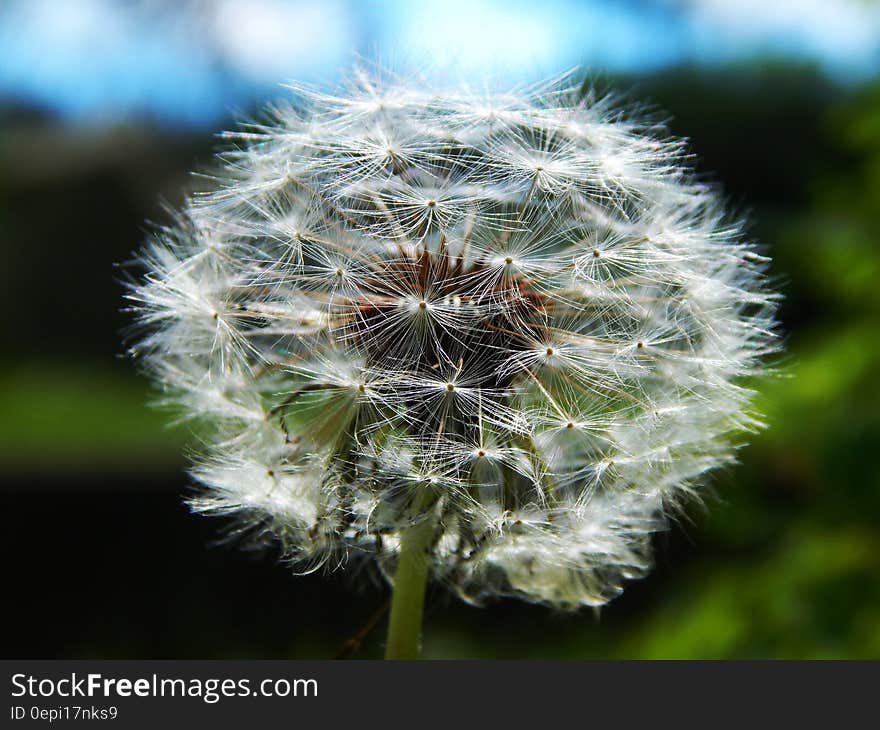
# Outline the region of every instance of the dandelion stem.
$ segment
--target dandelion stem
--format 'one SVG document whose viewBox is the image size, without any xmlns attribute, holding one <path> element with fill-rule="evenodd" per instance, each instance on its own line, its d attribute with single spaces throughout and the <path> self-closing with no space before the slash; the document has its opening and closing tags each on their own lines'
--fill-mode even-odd
<svg viewBox="0 0 880 730">
<path fill-rule="evenodd" d="M 421 650 L 422 618 L 430 558 L 430 552 L 435 530 L 435 521 L 432 514 L 403 530 L 394 583 L 386 646 L 385 658 L 391 660 L 412 660 L 418 658 Z"/>
</svg>

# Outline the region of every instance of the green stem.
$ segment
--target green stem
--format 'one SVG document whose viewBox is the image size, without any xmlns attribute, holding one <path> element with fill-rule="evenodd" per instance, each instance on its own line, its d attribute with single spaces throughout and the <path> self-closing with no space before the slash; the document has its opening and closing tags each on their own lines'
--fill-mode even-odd
<svg viewBox="0 0 880 730">
<path fill-rule="evenodd" d="M 430 564 L 430 552 L 435 530 L 435 520 L 431 514 L 403 531 L 397 567 L 395 573 L 386 647 L 385 658 L 391 660 L 407 660 L 418 659 L 421 647 L 422 619 L 428 573 Z"/>
</svg>

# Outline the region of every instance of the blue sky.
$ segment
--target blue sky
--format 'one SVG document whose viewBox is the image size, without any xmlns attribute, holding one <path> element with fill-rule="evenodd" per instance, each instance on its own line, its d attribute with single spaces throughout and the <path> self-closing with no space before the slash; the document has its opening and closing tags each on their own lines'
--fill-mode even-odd
<svg viewBox="0 0 880 730">
<path fill-rule="evenodd" d="M 329 85 L 357 54 L 397 68 L 412 68 L 430 76 L 493 77 L 525 82 L 579 65 L 592 73 L 649 71 L 687 61 L 713 67 L 764 54 L 813 62 L 841 82 L 862 79 L 880 72 L 880 2 L 857 0 L 427 0 L 212 0 L 8 0 L 0 5 L 0 98 L 32 101 L 75 121 L 113 120 L 145 113 L 167 122 L 206 125 L 257 99 L 279 95 L 278 83 L 293 79 Z"/>
</svg>

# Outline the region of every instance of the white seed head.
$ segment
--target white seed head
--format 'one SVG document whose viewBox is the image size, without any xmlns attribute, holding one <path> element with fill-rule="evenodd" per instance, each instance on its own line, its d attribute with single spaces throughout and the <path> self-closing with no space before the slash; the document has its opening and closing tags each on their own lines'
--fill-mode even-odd
<svg viewBox="0 0 880 730">
<path fill-rule="evenodd" d="M 687 166 L 684 146 L 658 126 L 629 116 L 610 100 L 553 85 L 517 94 L 444 93 L 363 76 L 336 96 L 300 90 L 294 103 L 273 108 L 267 121 L 228 135 L 236 146 L 221 154 L 215 190 L 191 198 L 173 225 L 155 232 L 140 258 L 147 273 L 128 292 L 144 332 L 133 350 L 183 413 L 212 426 L 193 474 L 205 491 L 190 503 L 198 512 L 238 515 L 246 524 L 277 536 L 291 560 L 303 568 L 368 555 L 390 575 L 403 530 L 430 512 L 437 521 L 431 573 L 471 601 L 494 595 L 513 595 L 562 607 L 603 604 L 650 567 L 650 539 L 680 502 L 697 491 L 711 469 L 733 459 L 732 434 L 761 425 L 749 413 L 744 379 L 760 371 L 762 356 L 774 349 L 774 301 L 763 274 L 767 263 L 726 216 L 716 192 L 697 181 Z"/>
</svg>

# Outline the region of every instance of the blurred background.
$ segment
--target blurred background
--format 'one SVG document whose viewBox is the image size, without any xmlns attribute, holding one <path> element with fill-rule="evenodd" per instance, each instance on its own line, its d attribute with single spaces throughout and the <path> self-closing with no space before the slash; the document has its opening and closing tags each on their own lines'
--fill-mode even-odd
<svg viewBox="0 0 880 730">
<path fill-rule="evenodd" d="M 424 654 L 443 658 L 880 658 L 880 3 L 869 0 L 557 0 L 303 1 L 261 0 L 0 0 L 0 469 L 6 625 L 3 656 L 44 658 L 322 658 L 336 655 L 386 600 L 386 588 L 363 575 L 293 577 L 268 556 L 218 543 L 220 523 L 189 515 L 181 500 L 186 488 L 185 429 L 167 427 L 167 415 L 145 407 L 150 388 L 122 356 L 122 289 L 114 263 L 127 260 L 143 239 L 146 220 L 166 221 L 160 202 L 178 203 L 192 180 L 187 171 L 209 164 L 218 132 L 265 101 L 285 95 L 277 83 L 291 79 L 331 85 L 355 55 L 432 75 L 525 82 L 579 65 L 582 75 L 667 111 L 673 132 L 690 138 L 700 172 L 723 185 L 733 207 L 751 216 L 753 235 L 769 245 L 786 299 L 781 314 L 787 345 L 778 376 L 756 384 L 771 427 L 741 453 L 742 464 L 716 476 L 705 506 L 656 540 L 657 569 L 601 612 L 566 615 L 508 600 L 475 610 L 435 590 L 429 597 Z M 380 625 L 353 653 L 353 657 L 379 657 L 384 627 Z"/>
</svg>

